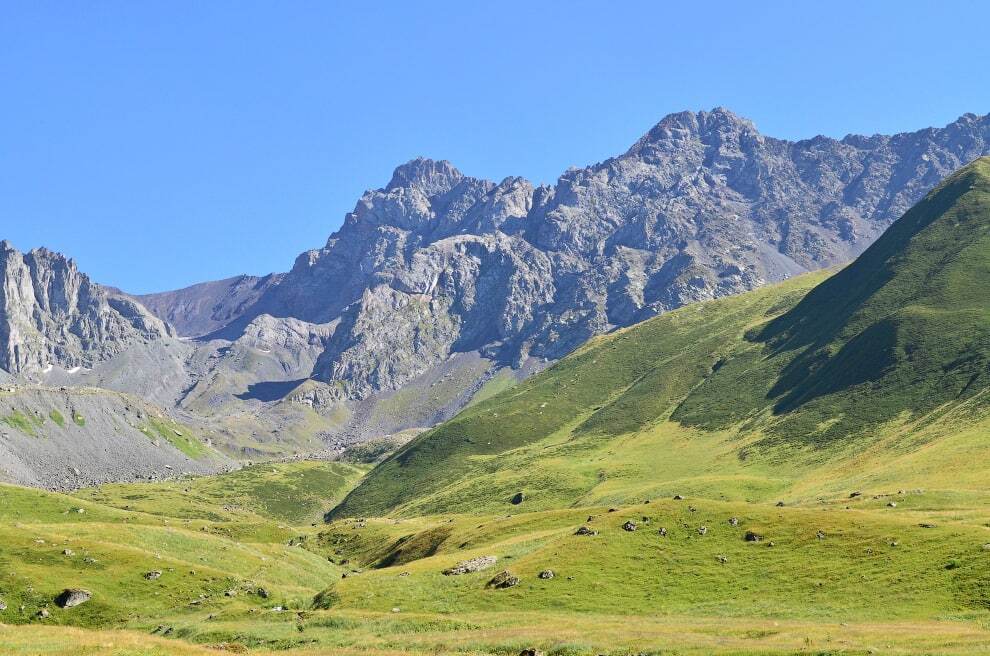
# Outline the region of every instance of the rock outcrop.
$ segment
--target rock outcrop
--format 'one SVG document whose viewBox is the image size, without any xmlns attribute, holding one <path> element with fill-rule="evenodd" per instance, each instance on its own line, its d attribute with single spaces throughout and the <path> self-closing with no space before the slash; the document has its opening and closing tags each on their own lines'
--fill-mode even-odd
<svg viewBox="0 0 990 656">
<path fill-rule="evenodd" d="M 242 275 L 222 280 L 197 284 L 180 290 L 136 296 L 137 300 L 157 316 L 170 324 L 181 337 L 197 337 L 208 334 L 226 326 L 239 317 L 249 308 L 270 288 L 280 281 L 281 275 L 273 274 L 262 277 Z"/>
<path fill-rule="evenodd" d="M 91 367 L 94 363 L 107 360 L 132 343 L 163 339 L 171 334 L 167 325 L 129 297 L 115 293 L 91 282 L 87 276 L 79 272 L 73 260 L 45 249 L 37 249 L 21 255 L 8 241 L 0 243 L 0 368 L 12 374 L 37 372 L 55 366 L 67 369 Z"/>
</svg>

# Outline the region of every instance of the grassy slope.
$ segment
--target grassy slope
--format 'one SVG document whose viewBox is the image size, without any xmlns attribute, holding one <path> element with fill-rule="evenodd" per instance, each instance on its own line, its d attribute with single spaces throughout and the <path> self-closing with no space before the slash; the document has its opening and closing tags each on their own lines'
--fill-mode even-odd
<svg viewBox="0 0 990 656">
<path fill-rule="evenodd" d="M 295 531 L 260 517 L 230 514 L 230 521 L 183 520 L 184 511 L 168 517 L 112 508 L 70 496 L 0 485 L 0 596 L 8 606 L 0 619 L 8 623 L 39 622 L 35 615 L 40 608 L 49 608 L 51 615 L 43 624 L 71 623 L 82 627 L 147 629 L 173 617 L 176 622 L 199 620 L 220 609 L 257 608 L 265 602 L 252 592 L 260 585 L 277 592 L 275 599 L 307 599 L 339 576 L 339 570 L 324 559 L 302 549 L 287 546 Z M 77 608 L 61 611 L 51 601 L 65 587 L 83 587 L 95 593 L 92 600 Z M 162 571 L 161 579 L 149 581 L 143 575 L 152 570 Z M 238 590 L 238 596 L 224 597 L 226 590 Z M 189 605 L 204 594 L 199 605 Z"/>
<path fill-rule="evenodd" d="M 432 513 L 441 511 L 486 512 L 510 509 L 509 500 L 517 490 L 528 493 L 527 509 L 543 509 L 604 501 L 629 502 L 642 495 L 688 492 L 716 498 L 766 500 L 778 495 L 801 500 L 848 491 L 850 486 L 902 485 L 915 480 L 952 489 L 960 476 L 973 495 L 990 482 L 990 475 L 956 457 L 961 448 L 975 464 L 990 454 L 980 429 L 987 426 L 985 374 L 990 357 L 987 287 L 990 273 L 990 160 L 980 160 L 953 176 L 901 219 L 854 264 L 820 285 L 824 277 L 815 274 L 736 297 L 687 307 L 592 342 L 544 373 L 475 406 L 415 440 L 372 472 L 334 511 L 335 516 Z M 924 448 L 925 462 L 913 457 Z M 939 445 L 951 439 L 953 450 Z M 914 475 L 920 465 L 928 474 Z"/>
<path fill-rule="evenodd" d="M 291 524 L 303 524 L 322 520 L 326 508 L 342 498 L 360 479 L 368 467 L 341 463 L 304 461 L 280 464 L 264 463 L 252 466 L 218 477 L 205 477 L 136 486 L 129 484 L 115 484 L 78 491 L 75 496 L 109 506 L 156 515 L 215 521 L 228 521 L 233 518 L 257 519 L 257 516 Z"/>
<path fill-rule="evenodd" d="M 329 526 L 288 527 L 242 508 L 219 521 L 182 518 L 202 502 L 194 495 L 162 504 L 161 515 L 114 508 L 55 494 L 5 486 L 0 507 L 0 596 L 9 604 L 0 621 L 22 627 L 0 626 L 0 652 L 15 654 L 76 654 L 83 644 L 91 654 L 204 653 L 195 644 L 290 654 L 343 653 L 419 653 L 512 654 L 533 645 L 554 654 L 640 653 L 729 654 L 859 653 L 882 646 L 884 653 L 978 654 L 990 640 L 986 607 L 990 590 L 985 509 L 966 514 L 926 507 L 925 494 L 900 495 L 898 509 L 886 508 L 886 499 L 860 498 L 847 503 L 798 508 L 688 498 L 622 507 L 612 514 L 602 507 L 503 515 L 332 522 Z M 499 566 L 488 572 L 449 578 L 441 570 L 467 557 L 498 555 Z M 93 601 L 71 610 L 56 609 L 49 600 L 65 585 L 87 587 L 95 592 Z M 487 579 L 505 566 L 523 578 L 519 587 L 502 591 L 486 589 Z M 572 535 L 584 523 L 601 531 L 595 538 Z M 742 538 L 748 529 L 764 533 L 765 542 L 749 543 Z M 142 575 L 151 568 L 163 571 L 162 579 L 147 582 Z M 535 575 L 544 568 L 554 568 L 557 577 L 546 582 Z M 46 621 L 32 617 L 44 605 L 52 612 Z M 640 524 L 634 533 L 620 528 L 630 518 Z M 251 593 L 260 585 L 271 593 L 268 600 Z M 146 485 L 132 484 L 129 492 L 144 492 Z M 199 606 L 187 603 L 207 594 Z"/>
</svg>

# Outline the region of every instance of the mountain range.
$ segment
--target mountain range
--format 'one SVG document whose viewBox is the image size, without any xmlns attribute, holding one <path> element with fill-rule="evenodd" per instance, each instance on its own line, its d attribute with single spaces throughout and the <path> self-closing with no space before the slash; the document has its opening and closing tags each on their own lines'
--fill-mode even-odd
<svg viewBox="0 0 990 656">
<path fill-rule="evenodd" d="M 386 187 L 366 192 L 323 248 L 301 254 L 288 272 L 261 277 L 243 276 L 164 293 L 134 296 L 90 282 L 67 257 L 40 249 L 22 255 L 6 244 L 0 250 L 0 365 L 14 385 L 32 387 L 90 387 L 137 395 L 155 404 L 229 455 L 251 458 L 340 449 L 375 436 L 429 427 L 541 370 L 593 338 L 690 304 L 736 294 L 852 260 L 949 173 L 990 151 L 990 117 L 967 114 L 947 126 L 894 135 L 823 137 L 794 142 L 764 136 L 748 121 L 720 108 L 707 112 L 670 114 L 623 154 L 589 167 L 568 169 L 553 186 L 537 186 L 517 176 L 496 182 L 467 177 L 448 162 L 416 159 L 397 168 Z M 809 354 L 792 371 L 819 365 Z"/>
</svg>

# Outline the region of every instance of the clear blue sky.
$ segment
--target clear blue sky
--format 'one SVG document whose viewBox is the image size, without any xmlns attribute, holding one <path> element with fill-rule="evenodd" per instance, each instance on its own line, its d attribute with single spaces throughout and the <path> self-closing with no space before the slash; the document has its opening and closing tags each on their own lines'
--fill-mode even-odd
<svg viewBox="0 0 990 656">
<path fill-rule="evenodd" d="M 901 131 L 946 124 L 964 112 L 990 113 L 990 2 L 581 2 L 289 2 L 0 0 L 0 235 L 22 250 L 41 245 L 66 252 L 98 281 L 140 293 L 238 274 L 287 270 L 298 253 L 323 245 L 364 189 L 383 186 L 395 166 L 417 155 L 449 159 L 465 173 L 495 179 L 521 174 L 537 182 L 553 182 L 568 166 L 591 164 L 623 151 L 667 112 L 724 106 L 752 119 L 765 134 L 787 138 Z"/>
</svg>

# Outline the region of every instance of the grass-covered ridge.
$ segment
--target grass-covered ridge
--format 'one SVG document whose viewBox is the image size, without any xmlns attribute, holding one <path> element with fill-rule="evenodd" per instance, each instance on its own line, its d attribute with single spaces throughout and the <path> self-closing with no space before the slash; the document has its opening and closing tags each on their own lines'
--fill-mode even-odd
<svg viewBox="0 0 990 656">
<path fill-rule="evenodd" d="M 593 341 L 540 375 L 469 408 L 449 422 L 421 436 L 380 465 L 334 512 L 334 516 L 507 509 L 515 491 L 529 492 L 533 507 L 554 508 L 608 499 L 628 500 L 640 492 L 669 493 L 683 489 L 730 498 L 755 499 L 872 479 L 887 480 L 891 469 L 924 443 L 938 443 L 984 421 L 990 335 L 990 161 L 983 158 L 950 177 L 900 220 L 853 264 L 829 279 L 817 273 L 736 297 L 689 306 Z M 951 461 L 953 454 L 935 445 L 931 453 Z M 989 455 L 982 443 L 971 445 L 980 455 Z M 955 473 L 980 479 L 981 471 Z"/>
<path fill-rule="evenodd" d="M 980 159 L 950 177 L 902 217 L 855 262 L 811 291 L 795 308 L 755 332 L 751 339 L 765 346 L 758 363 L 735 359 L 709 378 L 680 407 L 673 417 L 688 424 L 719 428 L 739 420 L 766 397 L 774 401 L 773 411 L 781 418 L 770 432 L 779 440 L 827 441 L 855 435 L 896 418 L 904 412 L 917 417 L 946 404 L 982 394 L 990 381 L 990 201 L 990 159 Z M 727 404 L 721 413 L 712 413 L 706 406 L 732 389 L 743 388 L 750 397 L 745 404 Z"/>
</svg>

